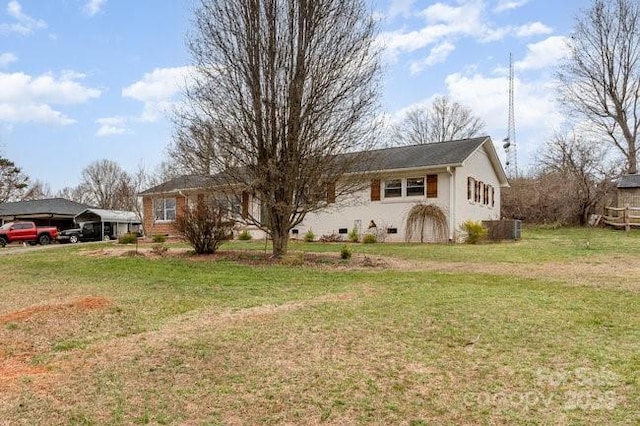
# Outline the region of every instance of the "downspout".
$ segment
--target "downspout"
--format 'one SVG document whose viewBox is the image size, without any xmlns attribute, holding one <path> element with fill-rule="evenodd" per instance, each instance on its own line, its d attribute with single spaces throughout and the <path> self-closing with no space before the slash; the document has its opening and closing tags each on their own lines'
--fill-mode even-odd
<svg viewBox="0 0 640 426">
<path fill-rule="evenodd" d="M 449 180 L 450 188 L 449 192 L 450 196 L 449 205 L 449 242 L 454 242 L 455 232 L 455 209 L 456 205 L 455 176 L 454 170 L 451 166 L 447 166 L 446 170 L 449 174 L 450 178 Z"/>
</svg>

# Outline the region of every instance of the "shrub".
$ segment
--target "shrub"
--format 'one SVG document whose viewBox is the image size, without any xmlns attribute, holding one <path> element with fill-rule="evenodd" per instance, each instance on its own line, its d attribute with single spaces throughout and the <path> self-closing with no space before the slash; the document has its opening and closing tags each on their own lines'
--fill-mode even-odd
<svg viewBox="0 0 640 426">
<path fill-rule="evenodd" d="M 221 244 L 232 238 L 232 232 L 234 223 L 227 218 L 224 210 L 217 203 L 209 204 L 199 201 L 195 207 L 185 207 L 182 213 L 176 217 L 175 226 L 177 230 L 194 249 L 196 254 L 214 254 Z"/>
<path fill-rule="evenodd" d="M 166 242 L 166 236 L 162 234 L 154 234 L 152 237 L 152 241 L 155 243 L 162 243 Z"/>
<path fill-rule="evenodd" d="M 349 233 L 348 234 L 348 238 L 350 242 L 356 243 L 359 241 L 360 237 L 357 227 L 353 227 Z"/>
<path fill-rule="evenodd" d="M 311 229 L 307 231 L 304 236 L 304 241 L 309 242 L 313 242 L 315 239 L 315 235 Z"/>
<path fill-rule="evenodd" d="M 252 235 L 249 231 L 245 229 L 246 230 L 241 231 L 238 236 L 238 239 L 242 241 L 248 241 L 252 239 Z"/>
<path fill-rule="evenodd" d="M 351 247 L 346 244 L 344 245 L 343 245 L 340 251 L 340 255 L 341 259 L 346 260 L 350 259 L 352 256 L 352 251 Z"/>
<path fill-rule="evenodd" d="M 154 254 L 162 256 L 164 254 L 168 251 L 168 247 L 165 246 L 160 243 L 155 245 L 151 248 L 151 252 Z"/>
<path fill-rule="evenodd" d="M 487 230 L 480 221 L 466 220 L 461 226 L 462 230 L 467 233 L 465 240 L 466 243 L 471 244 L 476 244 L 483 240 L 487 234 Z"/>
<path fill-rule="evenodd" d="M 377 241 L 376 235 L 372 233 L 368 233 L 364 235 L 362 241 L 365 244 L 369 244 L 376 243 Z"/>
<path fill-rule="evenodd" d="M 330 234 L 321 236 L 319 241 L 322 242 L 328 242 L 326 243 L 335 242 L 339 242 L 343 241 L 342 236 L 338 234 L 334 233 Z"/>
<path fill-rule="evenodd" d="M 287 254 L 281 258 L 280 263 L 287 266 L 299 266 L 304 265 L 305 260 L 305 256 L 304 252 L 293 252 Z"/>
<path fill-rule="evenodd" d="M 137 234 L 135 233 L 126 233 L 128 234 L 121 235 L 118 239 L 118 243 L 121 244 L 132 244 L 136 242 L 137 240 Z"/>
</svg>

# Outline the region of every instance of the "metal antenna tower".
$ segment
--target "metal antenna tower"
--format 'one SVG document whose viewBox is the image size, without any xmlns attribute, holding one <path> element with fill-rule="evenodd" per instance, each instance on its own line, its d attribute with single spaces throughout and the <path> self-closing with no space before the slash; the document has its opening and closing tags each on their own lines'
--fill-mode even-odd
<svg viewBox="0 0 640 426">
<path fill-rule="evenodd" d="M 507 175 L 510 177 L 518 178 L 517 149 L 515 126 L 514 101 L 514 69 L 512 55 L 510 52 L 509 57 L 509 101 L 508 124 L 508 135 L 503 141 L 503 146 L 506 156 L 506 167 Z"/>
</svg>

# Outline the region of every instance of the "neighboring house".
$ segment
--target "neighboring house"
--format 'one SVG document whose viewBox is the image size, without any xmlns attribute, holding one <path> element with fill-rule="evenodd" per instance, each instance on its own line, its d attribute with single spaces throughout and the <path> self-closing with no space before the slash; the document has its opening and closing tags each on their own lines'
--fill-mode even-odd
<svg viewBox="0 0 640 426">
<path fill-rule="evenodd" d="M 404 241 L 407 216 L 412 207 L 419 203 L 433 204 L 441 209 L 447 217 L 448 239 L 455 240 L 460 224 L 467 220 L 500 220 L 501 188 L 508 186 L 508 180 L 489 136 L 430 144 L 395 147 L 372 151 L 373 166 L 368 166 L 365 174 L 368 178 L 366 189 L 354 194 L 338 199 L 323 210 L 308 214 L 303 222 L 291 233 L 300 237 L 310 229 L 317 236 L 333 234 L 346 234 L 355 227 L 362 233 L 367 231 L 370 225 L 375 224 L 377 232 L 386 233 L 388 241 Z M 171 180 L 142 192 L 144 224 L 147 235 L 158 233 L 174 235 L 173 222 L 184 206 L 206 196 L 211 190 L 215 177 L 184 176 Z M 244 214 L 251 212 L 254 217 L 259 217 L 261 203 L 250 194 L 245 192 L 231 206 L 236 212 Z M 434 241 L 434 236 L 425 234 L 423 240 Z M 254 234 L 261 235 L 257 230 L 249 228 Z"/>
<path fill-rule="evenodd" d="M 619 208 L 632 207 L 640 208 L 640 174 L 627 174 L 621 176 L 617 185 L 617 204 Z"/>
<path fill-rule="evenodd" d="M 61 230 L 75 227 L 74 219 L 76 215 L 90 207 L 86 204 L 78 203 L 62 198 L 53 198 L 51 199 L 46 199 L 4 203 L 0 204 L 0 222 L 3 224 L 7 222 L 23 220 L 35 222 L 39 226 L 54 226 Z"/>
</svg>

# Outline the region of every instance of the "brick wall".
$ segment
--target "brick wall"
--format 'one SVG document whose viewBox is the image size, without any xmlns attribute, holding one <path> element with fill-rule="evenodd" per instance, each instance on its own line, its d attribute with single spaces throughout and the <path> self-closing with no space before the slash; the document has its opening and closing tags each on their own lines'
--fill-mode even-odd
<svg viewBox="0 0 640 426">
<path fill-rule="evenodd" d="M 145 196 L 143 199 L 143 220 L 144 230 L 147 237 L 150 237 L 156 234 L 159 234 L 172 236 L 176 236 L 177 234 L 172 222 L 155 222 L 155 215 L 153 209 L 153 200 L 156 198 L 166 198 L 161 196 Z M 179 195 L 175 195 L 176 201 L 176 215 L 182 214 L 186 204 L 186 197 Z"/>
</svg>

